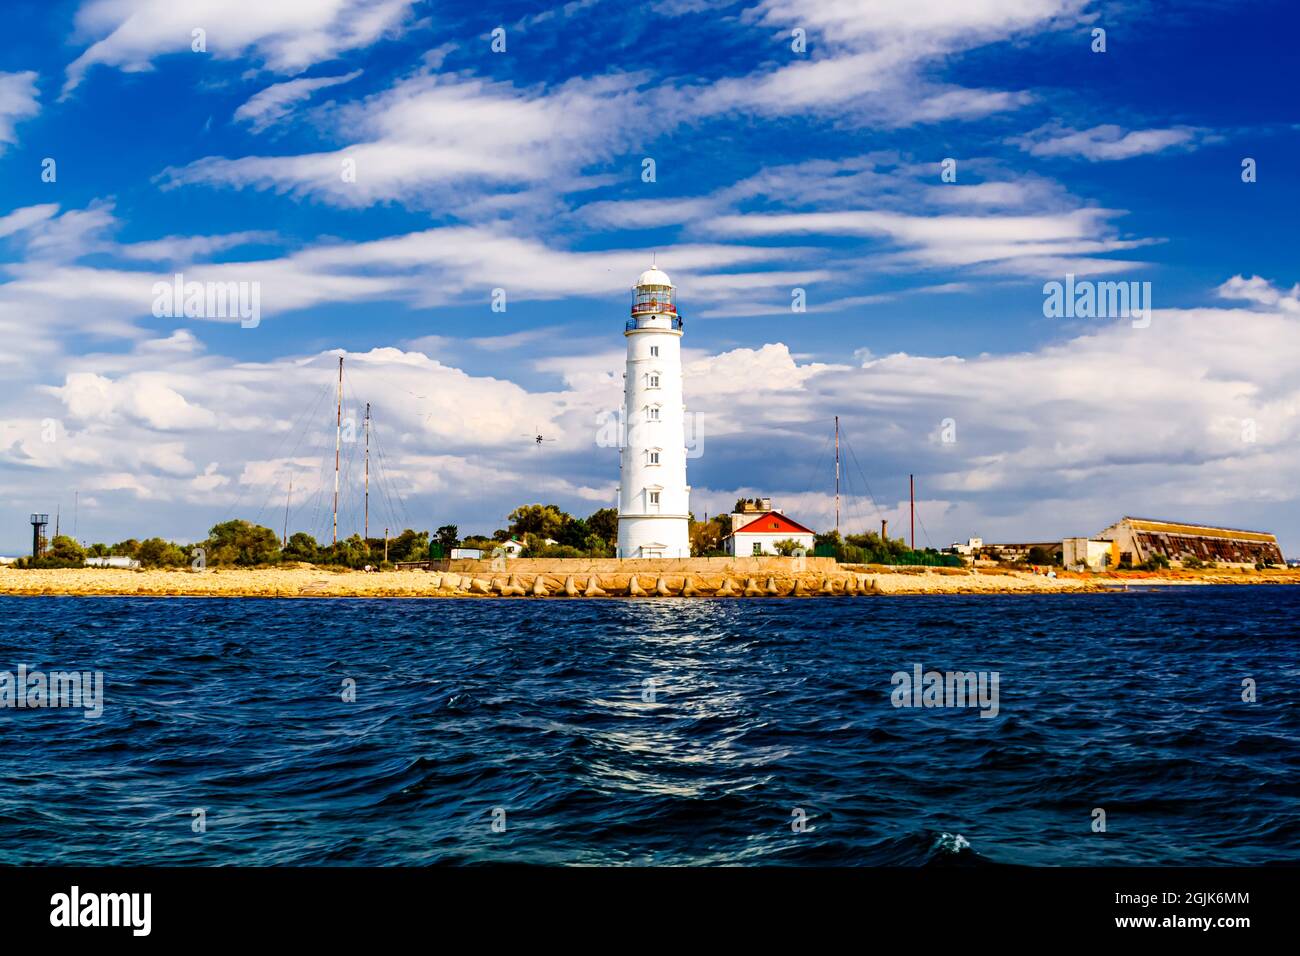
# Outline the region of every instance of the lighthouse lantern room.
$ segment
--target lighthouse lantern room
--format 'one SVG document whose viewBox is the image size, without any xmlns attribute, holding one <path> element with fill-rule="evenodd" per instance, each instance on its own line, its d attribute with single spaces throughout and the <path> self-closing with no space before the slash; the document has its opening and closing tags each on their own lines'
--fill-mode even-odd
<svg viewBox="0 0 1300 956">
<path fill-rule="evenodd" d="M 618 557 L 623 558 L 677 558 L 690 556 L 689 525 L 689 487 L 686 483 L 685 413 L 680 345 L 684 324 L 676 309 L 674 287 L 666 274 L 654 267 L 640 275 L 634 288 L 631 314 L 625 325 L 627 348 L 623 418 L 626 438 L 621 444 L 618 520 Z"/>
</svg>

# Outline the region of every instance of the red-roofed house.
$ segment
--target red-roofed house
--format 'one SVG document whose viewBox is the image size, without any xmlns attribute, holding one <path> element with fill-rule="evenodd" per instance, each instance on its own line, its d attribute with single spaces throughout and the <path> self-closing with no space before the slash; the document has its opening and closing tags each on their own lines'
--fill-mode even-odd
<svg viewBox="0 0 1300 956">
<path fill-rule="evenodd" d="M 764 510 L 732 513 L 732 533 L 724 538 L 724 546 L 728 554 L 733 556 L 774 555 L 779 553 L 776 546 L 777 542 L 792 540 L 811 554 L 815 543 L 815 532 L 790 518 L 778 510 Z M 769 499 L 761 499 L 767 504 Z"/>
</svg>

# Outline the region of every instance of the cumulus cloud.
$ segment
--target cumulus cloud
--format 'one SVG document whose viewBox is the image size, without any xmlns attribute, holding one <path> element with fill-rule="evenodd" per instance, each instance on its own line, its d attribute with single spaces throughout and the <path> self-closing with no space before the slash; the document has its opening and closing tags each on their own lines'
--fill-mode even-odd
<svg viewBox="0 0 1300 956">
<path fill-rule="evenodd" d="M 783 342 L 711 352 L 688 348 L 685 365 L 688 405 L 699 418 L 704 455 L 690 464 L 696 512 L 719 510 L 745 490 L 773 495 L 801 520 L 823 528 L 832 521 L 825 447 L 836 414 L 846 437 L 846 527 L 873 528 L 882 515 L 895 521 L 908 472 L 919 475 L 928 542 L 940 545 L 968 536 L 1043 537 L 1094 532 L 1124 512 L 1262 526 L 1300 540 L 1289 476 L 1300 466 L 1300 393 L 1290 359 L 1300 348 L 1300 316 L 1286 305 L 1296 294 L 1251 280 L 1228 281 L 1233 295 L 1250 291 L 1254 310 L 1211 308 L 1157 311 L 1149 328 L 1102 320 L 1034 351 L 969 357 L 915 353 L 872 354 L 870 332 L 861 332 L 859 360 L 829 363 L 801 359 Z M 5 433 L 7 460 L 24 462 L 1 476 L 6 495 L 25 498 L 87 471 L 106 510 L 88 519 L 128 532 L 200 533 L 218 519 L 282 507 L 290 473 L 295 477 L 295 526 L 321 531 L 318 495 L 332 485 L 334 352 L 248 363 L 178 346 L 164 374 L 152 347 L 116 357 L 112 372 L 71 367 L 61 387 L 6 395 L 0 405 L 26 410 Z M 429 526 L 448 520 L 482 531 L 499 526 L 506 506 L 545 496 L 577 511 L 613 502 L 618 454 L 599 444 L 600 416 L 619 407 L 623 355 L 616 341 L 596 352 L 539 359 L 533 367 L 562 384 L 530 389 L 499 375 L 474 375 L 410 349 L 382 348 L 347 355 L 345 426 L 357 432 L 364 402 L 372 402 L 393 512 L 383 519 Z M 343 450 L 350 522 L 354 522 L 359 448 L 352 442 Z M 126 528 L 145 519 L 128 505 L 133 497 L 155 502 L 153 528 Z M 41 442 L 39 424 L 46 416 L 64 423 L 58 442 Z M 525 437 L 537 430 L 557 439 L 540 451 Z M 956 442 L 943 441 L 940 423 L 954 421 Z"/>
</svg>

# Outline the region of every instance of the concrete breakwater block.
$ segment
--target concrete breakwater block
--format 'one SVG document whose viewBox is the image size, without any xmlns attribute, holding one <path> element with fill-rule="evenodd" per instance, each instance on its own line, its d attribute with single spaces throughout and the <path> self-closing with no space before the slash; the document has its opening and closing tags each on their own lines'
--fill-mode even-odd
<svg viewBox="0 0 1300 956">
<path fill-rule="evenodd" d="M 823 583 L 819 593 L 825 595 L 833 595 L 835 592 L 833 581 L 828 577 L 823 579 Z"/>
<path fill-rule="evenodd" d="M 472 578 L 469 589 L 471 593 L 483 595 L 490 594 L 491 590 L 490 582 L 479 578 Z"/>
<path fill-rule="evenodd" d="M 768 596 L 779 596 L 781 592 L 777 585 L 774 576 L 769 576 L 766 584 L 765 591 Z"/>
<path fill-rule="evenodd" d="M 568 575 L 565 580 L 563 587 L 563 592 L 566 596 L 571 597 L 579 596 L 580 594 L 575 582 L 573 575 Z"/>
<path fill-rule="evenodd" d="M 682 596 L 690 597 L 699 595 L 701 593 L 695 585 L 693 576 L 686 576 L 683 582 L 682 591 Z"/>
<path fill-rule="evenodd" d="M 543 597 L 548 596 L 549 591 L 544 578 L 542 575 L 537 575 L 534 579 L 531 591 L 532 595 Z"/>
<path fill-rule="evenodd" d="M 499 591 L 502 596 L 523 596 L 526 592 L 520 583 L 516 575 L 512 574 L 505 584 L 499 585 Z"/>
<path fill-rule="evenodd" d="M 715 596 L 725 596 L 723 597 L 736 596 L 738 593 L 731 579 L 724 577 L 723 582 L 721 587 L 715 591 Z"/>
<path fill-rule="evenodd" d="M 587 586 L 584 592 L 584 596 L 589 597 L 603 596 L 607 593 L 599 586 L 597 575 L 590 575 L 588 581 Z"/>
<path fill-rule="evenodd" d="M 637 576 L 634 573 L 629 580 L 627 591 L 628 596 L 644 596 L 646 593 L 644 589 L 640 584 Z"/>
<path fill-rule="evenodd" d="M 753 578 L 747 578 L 744 586 L 743 593 L 746 596 L 758 596 L 763 594 L 764 592 L 757 584 Z"/>
<path fill-rule="evenodd" d="M 671 596 L 672 594 L 666 581 L 663 576 L 659 576 L 655 585 L 655 594 L 659 596 Z"/>
</svg>

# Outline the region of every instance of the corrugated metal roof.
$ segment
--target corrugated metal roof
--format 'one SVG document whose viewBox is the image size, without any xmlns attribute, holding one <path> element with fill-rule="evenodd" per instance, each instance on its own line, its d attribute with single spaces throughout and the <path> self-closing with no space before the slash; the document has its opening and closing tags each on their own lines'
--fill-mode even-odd
<svg viewBox="0 0 1300 956">
<path fill-rule="evenodd" d="M 1124 521 L 1128 522 L 1134 530 L 1144 532 L 1245 540 L 1273 544 L 1277 543 L 1275 535 L 1267 533 L 1225 528 L 1125 517 Z"/>
</svg>

